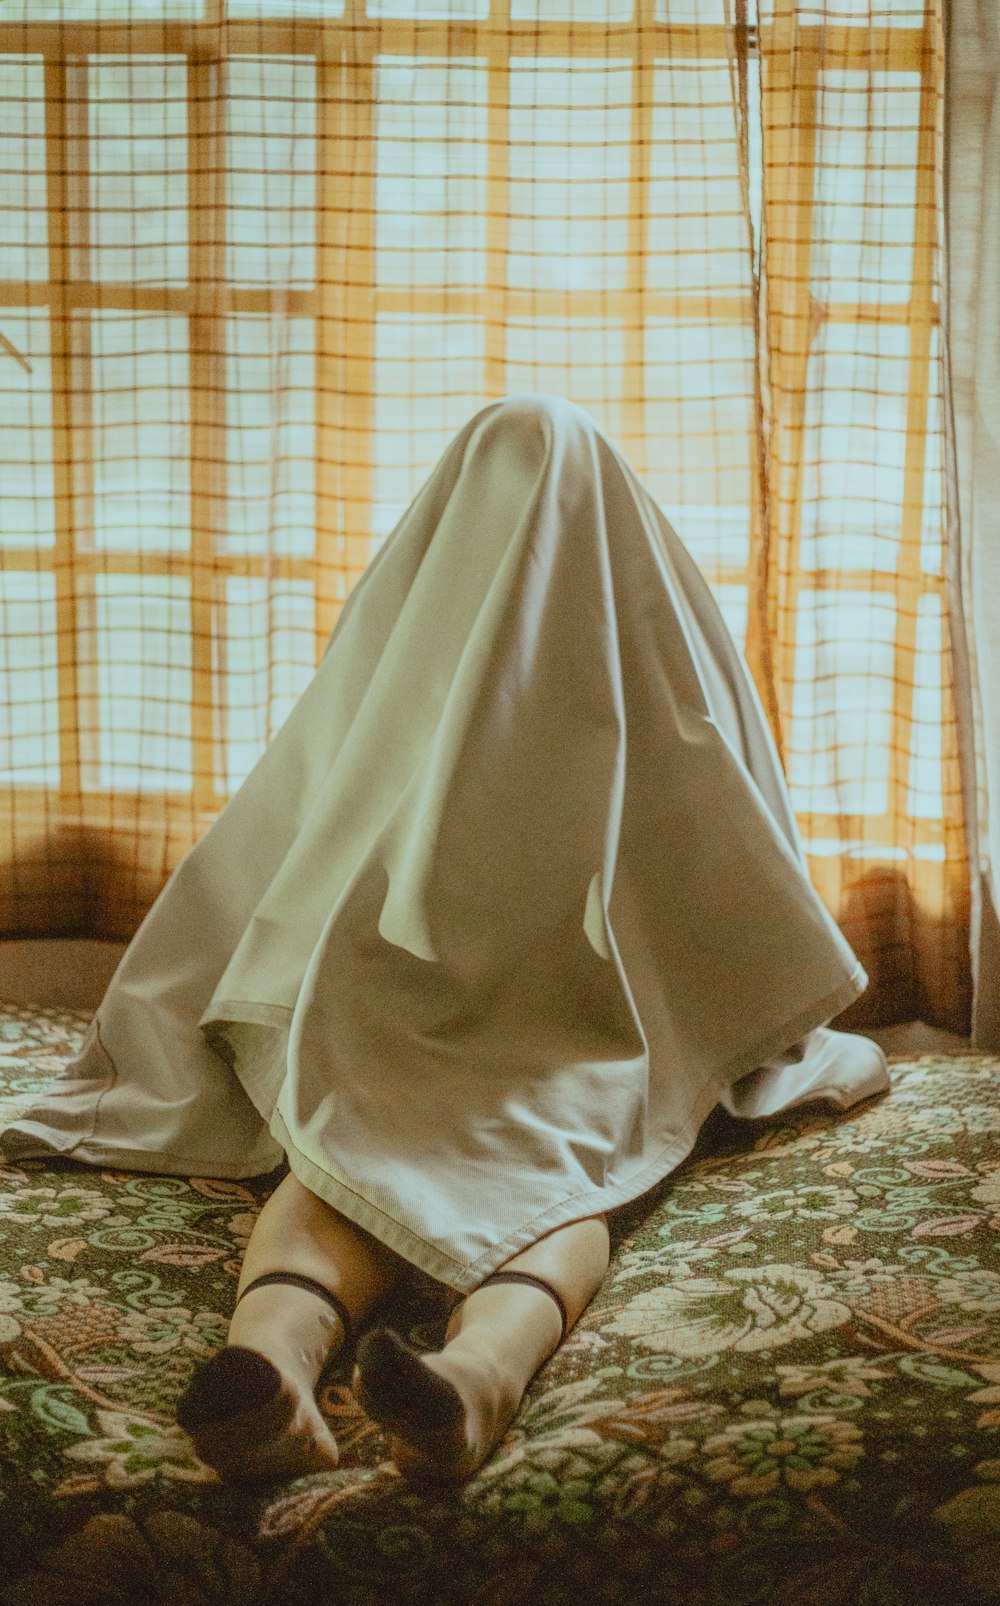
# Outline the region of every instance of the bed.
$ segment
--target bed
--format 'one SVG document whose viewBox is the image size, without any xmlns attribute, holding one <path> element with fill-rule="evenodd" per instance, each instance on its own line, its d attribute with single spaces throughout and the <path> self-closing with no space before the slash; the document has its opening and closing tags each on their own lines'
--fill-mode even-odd
<svg viewBox="0 0 1000 1606">
<path fill-rule="evenodd" d="M 220 1483 L 172 1417 L 191 1370 L 224 1343 L 243 1251 L 256 1215 L 285 1168 L 243 1182 L 86 1168 L 62 1157 L 0 1167 L 0 1488 L 3 1606 L 268 1606 L 405 1602 L 418 1606 L 673 1602 L 694 1606 L 940 1606 L 1000 1600 L 1000 1057 L 970 1052 L 890 1058 L 892 1093 L 839 1115 L 817 1104 L 753 1125 L 715 1111 L 683 1168 L 612 1220 L 612 1261 L 603 1287 L 562 1348 L 540 1371 L 504 1441 L 479 1474 L 452 1494 L 419 1495 L 398 1476 L 381 1436 L 353 1402 L 344 1360 L 321 1379 L 320 1402 L 342 1451 L 335 1471 L 241 1486 Z M 88 1013 L 0 1003 L 0 1115 L 9 1120 L 77 1051 Z M 436 1349 L 442 1340 L 450 1294 L 415 1270 L 391 1315 L 413 1344 Z"/>
</svg>

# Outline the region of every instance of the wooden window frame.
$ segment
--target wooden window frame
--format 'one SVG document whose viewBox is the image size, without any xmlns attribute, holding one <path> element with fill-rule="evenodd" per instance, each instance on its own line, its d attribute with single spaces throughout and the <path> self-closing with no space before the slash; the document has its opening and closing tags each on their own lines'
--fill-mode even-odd
<svg viewBox="0 0 1000 1606">
<path fill-rule="evenodd" d="M 314 581 L 317 663 L 346 596 L 370 560 L 363 519 L 373 497 L 374 336 L 378 314 L 397 311 L 474 316 L 489 302 L 536 316 L 565 311 L 568 294 L 510 289 L 505 283 L 508 73 L 511 60 L 543 54 L 607 55 L 607 25 L 510 21 L 508 0 L 492 0 L 490 19 L 473 24 L 366 18 L 362 0 L 347 0 L 343 17 L 305 20 L 224 20 L 221 0 L 208 0 L 202 20 L 129 23 L 126 53 L 121 22 L 25 23 L 9 29 L 7 54 L 44 57 L 49 282 L 0 281 L 0 307 L 46 308 L 50 316 L 56 528 L 54 549 L 3 549 L 2 568 L 56 573 L 61 821 L 82 827 L 129 826 L 137 835 L 175 833 L 184 848 L 201 836 L 221 808 L 212 662 L 213 592 L 230 574 Z M 810 26 L 795 21 L 793 0 L 781 0 L 771 23 L 747 31 L 747 48 L 767 62 L 769 104 L 787 106 L 788 160 L 773 167 L 765 206 L 772 225 L 768 248 L 772 377 L 784 395 L 804 396 L 808 352 L 818 321 L 904 323 L 910 331 L 906 458 L 900 570 L 863 574 L 863 589 L 898 596 L 896 654 L 913 654 L 919 597 L 938 594 L 946 630 L 945 577 L 919 568 L 930 343 L 939 312 L 934 297 L 939 73 L 926 69 L 939 44 L 930 4 L 921 27 Z M 70 344 L 74 314 L 91 310 L 177 312 L 189 319 L 191 367 L 191 549 L 181 554 L 75 547 L 73 508 L 81 487 L 73 459 L 73 400 Z M 377 288 L 372 230 L 365 245 L 353 237 L 352 218 L 375 216 L 373 81 L 375 53 L 485 58 L 488 69 L 488 194 L 485 279 L 480 291 Z M 69 238 L 71 186 L 87 183 L 86 128 L 68 127 L 67 77 L 71 59 L 125 54 L 187 58 L 190 275 L 185 287 L 99 283 L 69 278 L 70 261 L 87 243 Z M 909 302 L 824 306 L 811 301 L 808 269 L 815 149 L 814 105 L 821 69 L 872 67 L 918 73 L 921 99 L 913 282 Z M 278 308 L 316 320 L 316 553 L 271 559 L 213 549 L 210 531 L 223 488 L 211 445 L 223 402 L 223 321 L 227 314 L 266 312 Z M 99 572 L 187 575 L 192 587 L 192 791 L 85 789 L 81 734 L 97 727 L 79 659 L 79 608 Z M 240 55 L 313 58 L 318 111 L 316 273 L 314 289 L 251 289 L 220 283 L 223 242 L 211 235 L 222 210 L 191 204 L 204 185 L 221 181 L 222 99 L 216 91 L 225 58 Z M 614 27 L 614 53 L 632 61 L 634 93 L 628 284 L 623 294 L 625 431 L 643 434 L 645 325 L 654 316 L 746 323 L 752 297 L 658 294 L 644 282 L 645 242 L 655 64 L 684 57 L 728 62 L 731 30 L 721 26 L 672 26 L 655 20 L 655 0 L 636 0 L 634 20 Z M 894 740 L 884 840 L 899 842 L 899 820 L 908 821 L 904 846 L 937 850 L 945 845 L 947 819 L 913 818 L 901 808 L 909 754 Z M 858 587 L 862 572 L 802 570 L 793 562 L 767 601 L 774 618 L 794 621 L 797 597 L 805 586 Z M 27 821 L 52 819 L 53 788 L 0 787 L 0 819 L 21 837 Z M 877 816 L 798 815 L 804 838 L 877 835 Z M 776 437 L 795 456 L 792 558 L 800 540 L 804 418 L 783 418 Z M 503 327 L 486 321 L 485 393 L 504 395 Z M 773 649 L 778 687 L 790 687 L 793 640 L 775 631 Z M 913 716 L 907 678 L 899 676 L 892 708 L 895 738 Z M 752 584 L 747 568 L 705 569 L 711 584 Z M 575 314 L 604 312 L 603 293 L 573 293 Z M 761 528 L 759 461 L 751 476 L 755 539 Z M 958 776 L 953 733 L 945 757 Z M 832 867 L 816 859 L 818 877 L 828 882 Z M 338 530 L 339 509 L 348 510 L 348 532 Z M 350 128 L 343 123 L 350 85 Z"/>
</svg>

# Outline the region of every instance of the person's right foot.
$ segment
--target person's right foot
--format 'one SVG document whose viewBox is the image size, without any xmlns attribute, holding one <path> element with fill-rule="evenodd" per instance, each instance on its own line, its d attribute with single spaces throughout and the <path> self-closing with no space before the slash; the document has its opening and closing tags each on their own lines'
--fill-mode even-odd
<svg viewBox="0 0 1000 1606">
<path fill-rule="evenodd" d="M 483 1359 L 470 1351 L 461 1357 L 454 1342 L 443 1351 L 422 1356 L 389 1328 L 381 1327 L 366 1332 L 359 1341 L 352 1385 L 356 1398 L 368 1416 L 388 1434 L 391 1453 L 401 1474 L 418 1487 L 434 1483 L 455 1483 L 467 1479 L 489 1458 L 516 1412 L 521 1399 Z"/>
<path fill-rule="evenodd" d="M 339 1458 L 337 1445 L 307 1384 L 282 1371 L 258 1351 L 238 1345 L 226 1345 L 197 1370 L 177 1406 L 176 1421 L 191 1437 L 197 1456 L 227 1480 L 277 1476 L 292 1477 L 337 1466 Z"/>
</svg>

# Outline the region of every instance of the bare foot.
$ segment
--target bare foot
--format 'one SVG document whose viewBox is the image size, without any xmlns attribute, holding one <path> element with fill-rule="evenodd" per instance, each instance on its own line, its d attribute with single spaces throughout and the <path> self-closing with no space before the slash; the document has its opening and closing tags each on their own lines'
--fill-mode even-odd
<svg viewBox="0 0 1000 1606">
<path fill-rule="evenodd" d="M 337 1466 L 339 1458 L 336 1442 L 321 1414 L 308 1381 L 278 1367 L 257 1350 L 229 1344 L 210 1358 L 194 1375 L 177 1407 L 176 1421 L 191 1437 L 198 1457 L 226 1479 L 238 1480 L 263 1477 L 292 1477 Z"/>
<path fill-rule="evenodd" d="M 456 1355 L 454 1342 L 444 1351 L 422 1357 L 390 1329 L 380 1326 L 363 1335 L 358 1344 L 352 1387 L 362 1409 L 388 1434 L 391 1452 L 401 1474 L 416 1485 L 461 1482 L 470 1476 L 486 1461 L 503 1436 L 520 1403 L 521 1395 L 486 1357 L 472 1352 Z"/>
</svg>

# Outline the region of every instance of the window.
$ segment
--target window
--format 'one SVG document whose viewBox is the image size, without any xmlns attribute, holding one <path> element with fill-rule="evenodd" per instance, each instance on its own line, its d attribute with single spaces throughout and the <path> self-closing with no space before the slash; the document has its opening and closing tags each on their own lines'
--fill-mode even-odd
<svg viewBox="0 0 1000 1606">
<path fill-rule="evenodd" d="M 751 576 L 765 520 L 774 531 L 770 603 L 787 772 L 808 853 L 830 900 L 845 852 L 941 864 L 957 808 L 943 629 L 941 422 L 937 327 L 938 17 L 913 3 L 769 4 L 743 28 L 747 147 L 740 153 L 736 30 L 716 0 L 368 0 L 143 0 L 20 0 L 0 56 L 0 191 L 8 220 L 0 238 L 0 809 L 15 840 L 49 819 L 146 831 L 149 885 L 198 837 L 248 771 L 311 675 L 345 598 L 455 432 L 486 400 L 526 388 L 567 393 L 591 411 L 647 483 L 704 571 L 736 639 L 746 638 Z M 760 430 L 758 375 L 770 423 Z"/>
</svg>

